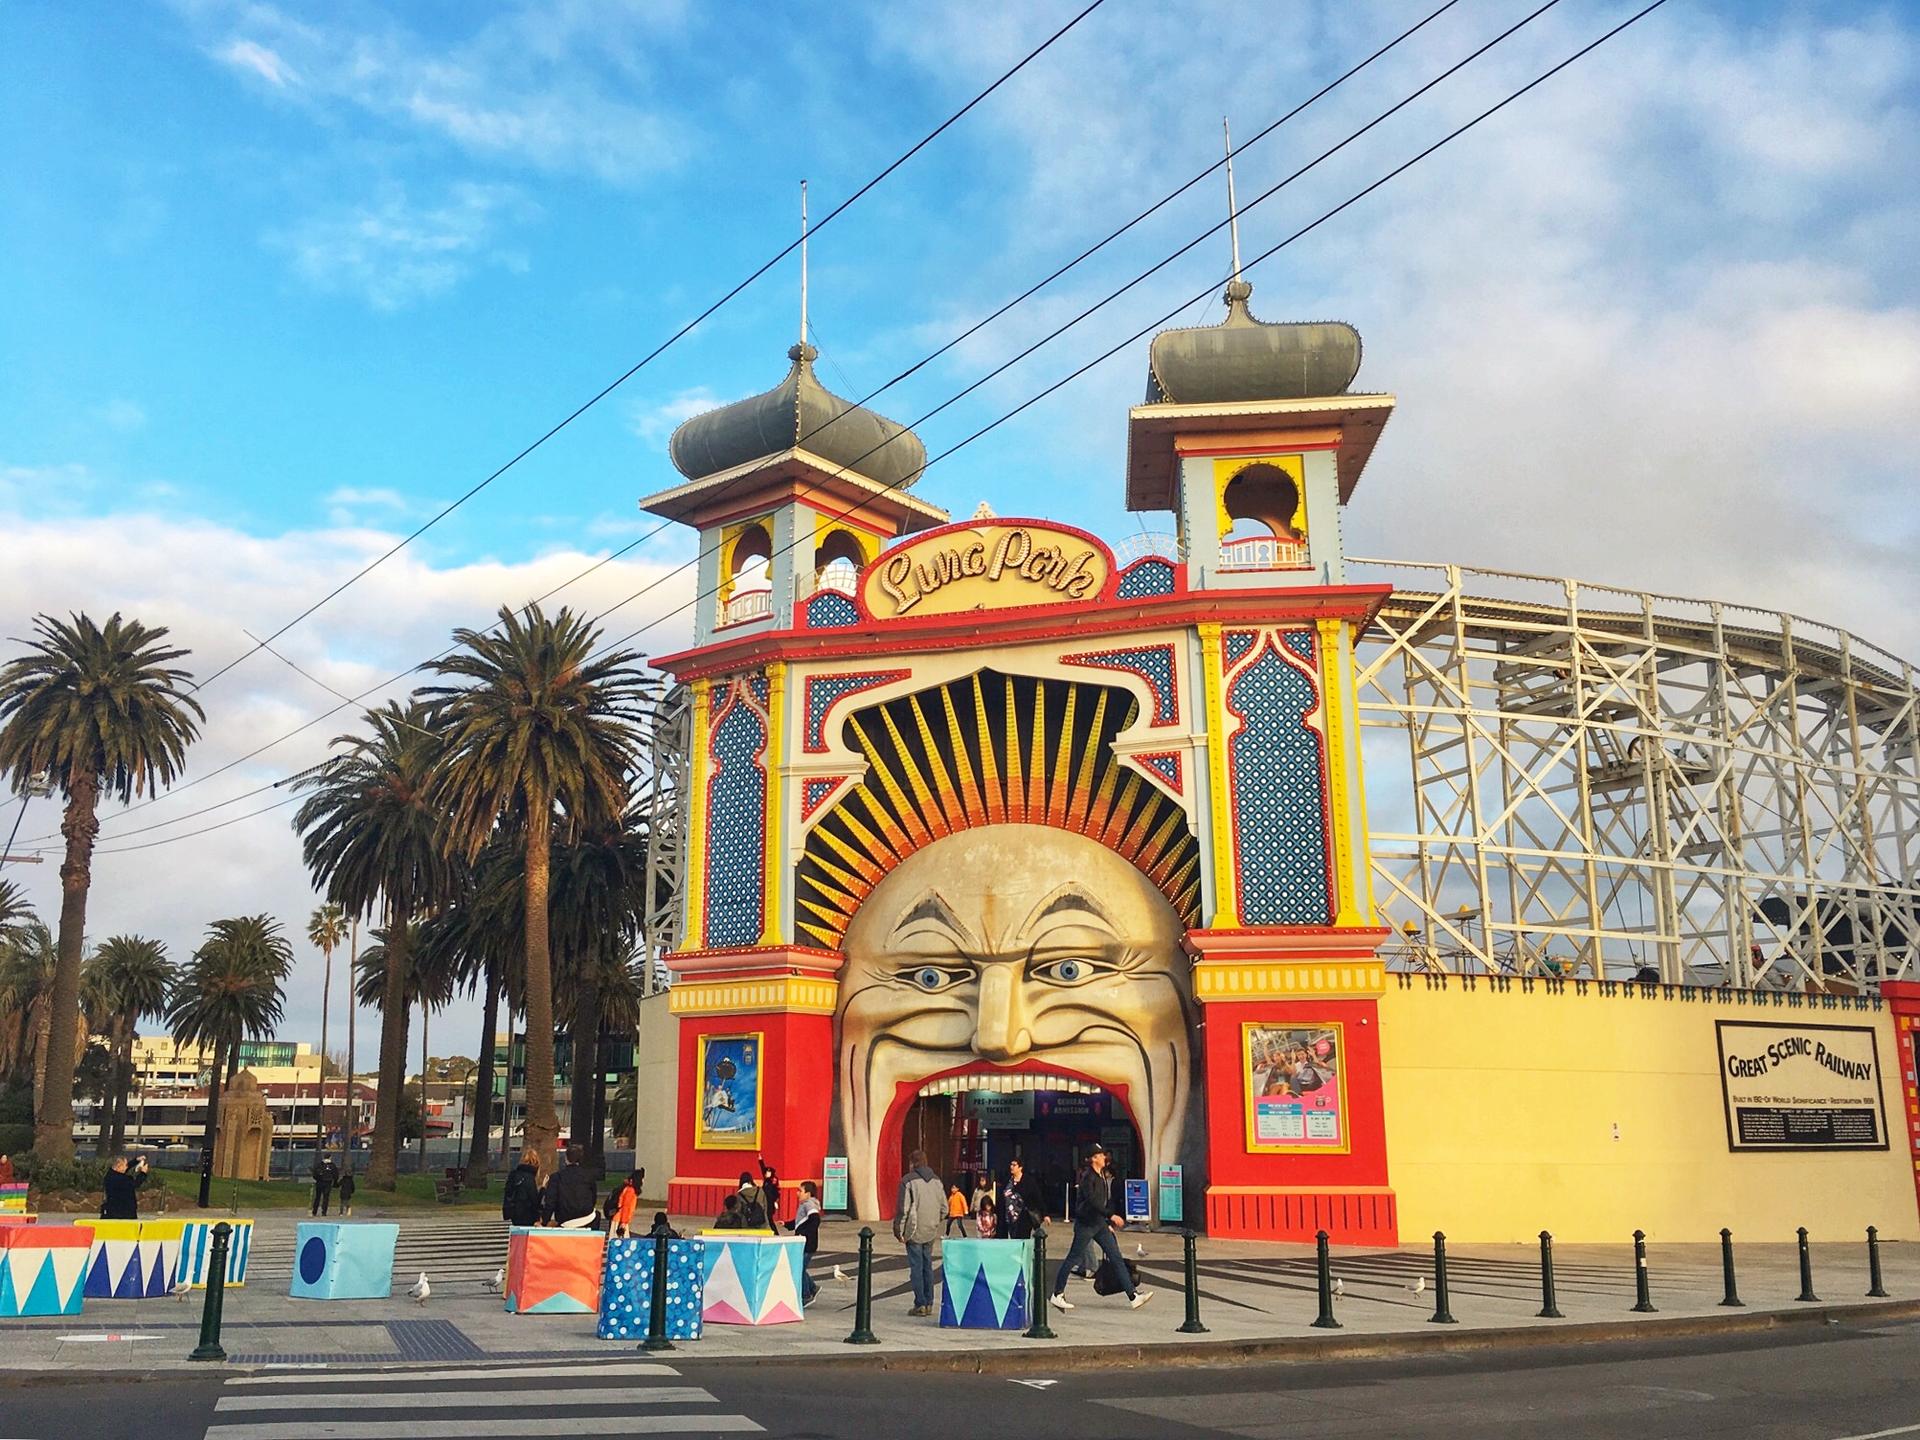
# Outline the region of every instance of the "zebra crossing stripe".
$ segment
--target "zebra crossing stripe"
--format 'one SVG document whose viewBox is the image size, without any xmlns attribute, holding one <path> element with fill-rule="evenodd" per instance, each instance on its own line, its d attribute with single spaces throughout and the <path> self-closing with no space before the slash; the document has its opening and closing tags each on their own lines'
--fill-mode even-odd
<svg viewBox="0 0 1920 1440">
<path fill-rule="evenodd" d="M 390 1397 L 408 1410 L 488 1408 L 531 1405 L 541 1409 L 630 1405 L 713 1404 L 716 1397 L 699 1386 L 662 1386 L 650 1388 L 563 1389 L 554 1391 L 467 1390 L 412 1393 L 395 1392 Z M 309 1394 L 221 1396 L 215 1406 L 216 1413 L 285 1411 L 311 1411 L 315 1397 Z M 368 1397 L 356 1394 L 355 1400 L 363 1404 Z"/>
<path fill-rule="evenodd" d="M 348 1370 L 317 1366 L 304 1372 L 229 1378 L 226 1383 L 229 1387 L 280 1387 L 298 1385 L 336 1388 L 343 1383 L 364 1384 L 450 1380 L 481 1380 L 556 1377 L 597 1376 L 633 1378 L 673 1378 L 680 1373 L 672 1367 L 655 1363 L 610 1360 L 590 1363 L 454 1369 L 411 1369 L 400 1367 Z"/>
<path fill-rule="evenodd" d="M 622 1435 L 695 1433 L 706 1435 L 725 1433 L 763 1433 L 763 1427 L 743 1415 L 706 1413 L 677 1415 L 637 1414 L 598 1418 L 577 1416 L 514 1415 L 501 1418 L 467 1418 L 438 1421 L 397 1419 L 305 1420 L 281 1423 L 217 1425 L 208 1427 L 205 1440 L 463 1440 L 467 1437 L 578 1436 L 589 1431 L 617 1432 Z"/>
</svg>

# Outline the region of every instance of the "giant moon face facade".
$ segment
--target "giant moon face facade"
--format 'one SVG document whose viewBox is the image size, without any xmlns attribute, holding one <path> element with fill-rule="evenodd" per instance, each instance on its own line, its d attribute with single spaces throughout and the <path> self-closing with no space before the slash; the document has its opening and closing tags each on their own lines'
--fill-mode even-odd
<svg viewBox="0 0 1920 1440">
<path fill-rule="evenodd" d="M 1048 827 L 1012 823 L 973 829 L 943 837 L 906 858 L 876 885 L 847 927 L 837 1030 L 839 1128 L 849 1154 L 854 1207 L 863 1219 L 879 1216 L 878 1148 L 891 1108 L 909 1103 L 918 1085 L 937 1076 L 1023 1072 L 1096 1083 L 1124 1100 L 1142 1135 L 1147 1171 L 1178 1158 L 1191 1081 L 1189 964 L 1181 946 L 1183 927 L 1166 897 L 1128 860 L 1083 835 Z"/>
</svg>

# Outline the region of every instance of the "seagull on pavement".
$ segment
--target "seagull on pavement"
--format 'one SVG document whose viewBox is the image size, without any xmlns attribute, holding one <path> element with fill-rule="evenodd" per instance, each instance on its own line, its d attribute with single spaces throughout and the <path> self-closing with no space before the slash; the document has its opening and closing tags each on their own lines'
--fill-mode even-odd
<svg viewBox="0 0 1920 1440">
<path fill-rule="evenodd" d="M 836 1282 L 845 1282 L 847 1278 L 841 1265 L 835 1264 L 832 1269 L 832 1280 Z"/>
<path fill-rule="evenodd" d="M 1416 1295 L 1424 1294 L 1426 1289 L 1426 1279 L 1423 1274 L 1415 1279 L 1417 1280 L 1408 1288 Z"/>
<path fill-rule="evenodd" d="M 1144 1259 L 1148 1255 L 1143 1242 L 1136 1242 L 1136 1257 Z"/>
<path fill-rule="evenodd" d="M 191 1283 L 186 1281 L 180 1281 L 170 1288 L 169 1295 L 178 1302 L 185 1302 L 192 1293 L 193 1287 Z"/>
<path fill-rule="evenodd" d="M 1344 1283 L 1342 1278 L 1336 1276 L 1332 1283 L 1332 1292 L 1335 1297 L 1344 1297 Z"/>
<path fill-rule="evenodd" d="M 408 1290 L 407 1294 L 415 1303 L 424 1306 L 432 1293 L 427 1274 L 423 1271 L 413 1286 Z"/>
<path fill-rule="evenodd" d="M 503 1289 L 506 1271 L 505 1267 L 501 1266 L 487 1283 L 487 1289 L 493 1293 L 498 1293 Z"/>
</svg>

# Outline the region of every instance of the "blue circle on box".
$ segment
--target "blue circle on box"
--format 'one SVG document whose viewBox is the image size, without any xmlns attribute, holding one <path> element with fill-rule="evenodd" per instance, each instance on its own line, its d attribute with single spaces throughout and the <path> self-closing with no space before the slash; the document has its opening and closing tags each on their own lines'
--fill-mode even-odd
<svg viewBox="0 0 1920 1440">
<path fill-rule="evenodd" d="M 299 1270 L 303 1282 L 309 1285 L 317 1284 L 325 1272 L 327 1257 L 327 1248 L 324 1241 L 317 1237 L 310 1237 L 302 1248 L 299 1259 Z"/>
</svg>

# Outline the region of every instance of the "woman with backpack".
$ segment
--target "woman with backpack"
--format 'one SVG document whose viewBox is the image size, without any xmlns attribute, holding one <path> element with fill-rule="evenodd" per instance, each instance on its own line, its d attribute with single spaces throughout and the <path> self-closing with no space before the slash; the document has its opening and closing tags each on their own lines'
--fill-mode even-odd
<svg viewBox="0 0 1920 1440">
<path fill-rule="evenodd" d="M 513 1226 L 527 1228 L 538 1226 L 541 1216 L 541 1194 L 538 1179 L 538 1156 L 534 1150 L 523 1150 L 516 1165 L 507 1178 L 503 1192 L 502 1211 L 503 1219 Z"/>
</svg>

